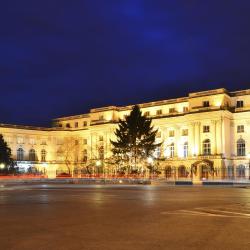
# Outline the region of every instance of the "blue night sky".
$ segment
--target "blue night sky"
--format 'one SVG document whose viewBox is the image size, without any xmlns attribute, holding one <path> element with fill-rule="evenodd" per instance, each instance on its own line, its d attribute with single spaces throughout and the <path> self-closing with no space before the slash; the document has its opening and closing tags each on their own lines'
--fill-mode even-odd
<svg viewBox="0 0 250 250">
<path fill-rule="evenodd" d="M 41 0 L 10 0 L 1 2 L 0 13 L 0 79 L 1 88 L 0 109 L 0 123 L 6 123 L 49 126 L 51 119 L 68 115 L 85 113 L 91 108 L 112 105 L 124 105 L 183 96 L 189 92 L 224 87 L 230 90 L 249 88 L 250 72 L 250 2 L 246 0 L 235 1 L 225 0 L 154 0 L 150 1 L 134 0 Z"/>
</svg>

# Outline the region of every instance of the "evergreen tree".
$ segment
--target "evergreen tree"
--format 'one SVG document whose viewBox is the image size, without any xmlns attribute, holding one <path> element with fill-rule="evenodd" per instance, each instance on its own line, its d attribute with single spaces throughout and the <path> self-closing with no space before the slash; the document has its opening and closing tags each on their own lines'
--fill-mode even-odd
<svg viewBox="0 0 250 250">
<path fill-rule="evenodd" d="M 134 166 L 135 170 L 137 168 L 137 164 L 141 162 L 147 158 L 147 157 L 151 156 L 155 149 L 161 145 L 161 143 L 155 143 L 156 133 L 157 135 L 158 130 L 154 130 L 153 126 L 151 124 L 152 120 L 142 115 L 140 108 L 136 104 L 133 108 L 130 114 L 123 120 L 119 120 L 118 128 L 115 131 L 116 141 L 110 141 L 113 146 L 113 154 L 123 160 L 128 162 L 129 164 Z"/>
<path fill-rule="evenodd" d="M 8 146 L 4 139 L 2 134 L 0 134 L 0 165 L 4 165 L 4 169 L 3 172 L 13 172 L 15 164 L 11 156 L 11 150 Z"/>
</svg>

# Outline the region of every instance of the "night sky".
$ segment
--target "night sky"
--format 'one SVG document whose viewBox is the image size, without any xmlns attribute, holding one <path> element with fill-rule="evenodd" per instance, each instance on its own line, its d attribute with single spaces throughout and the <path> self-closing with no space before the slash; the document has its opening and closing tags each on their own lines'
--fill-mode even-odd
<svg viewBox="0 0 250 250">
<path fill-rule="evenodd" d="M 88 112 L 90 108 L 112 105 L 124 105 L 184 96 L 189 92 L 224 87 L 230 90 L 250 88 L 250 1 L 210 0 L 153 0 L 149 1 L 131 0 L 41 0 L 8 0 L 1 1 L 0 12 L 0 123 L 6 123 L 49 126 L 52 118 Z"/>
</svg>

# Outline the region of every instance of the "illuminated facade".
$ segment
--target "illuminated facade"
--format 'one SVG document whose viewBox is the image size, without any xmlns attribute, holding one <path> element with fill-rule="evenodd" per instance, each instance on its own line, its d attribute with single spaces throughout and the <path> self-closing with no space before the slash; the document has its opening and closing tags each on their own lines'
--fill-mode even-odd
<svg viewBox="0 0 250 250">
<path fill-rule="evenodd" d="M 217 89 L 213 90 L 191 93 L 186 97 L 152 102 L 139 105 L 143 113 L 152 118 L 152 124 L 159 130 L 157 140 L 164 143 L 154 154 L 161 176 L 171 179 L 193 178 L 192 179 L 231 177 L 235 176 L 245 178 L 249 178 L 250 130 L 250 90 L 230 92 L 224 89 Z M 11 147 L 14 158 L 17 162 L 20 169 L 35 168 L 48 173 L 49 177 L 54 177 L 60 172 L 65 172 L 65 168 L 70 169 L 83 169 L 99 161 L 109 173 L 116 171 L 105 161 L 112 156 L 110 139 L 116 140 L 113 133 L 117 125 L 118 121 L 130 113 L 132 106 L 120 107 L 112 106 L 102 108 L 91 109 L 88 114 L 60 118 L 54 120 L 52 128 L 45 128 L 0 124 L 0 132 Z M 157 158 L 162 159 L 157 162 Z"/>
</svg>

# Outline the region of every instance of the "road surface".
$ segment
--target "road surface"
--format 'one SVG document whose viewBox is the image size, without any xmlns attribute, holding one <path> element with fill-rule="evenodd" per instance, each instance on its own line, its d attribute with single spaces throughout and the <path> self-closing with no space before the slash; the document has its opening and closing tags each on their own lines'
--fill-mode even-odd
<svg viewBox="0 0 250 250">
<path fill-rule="evenodd" d="M 87 186 L 75 185 L 39 185 L 5 186 L 0 184 L 0 249 L 57 249 L 118 250 L 191 249 L 250 249 L 250 189 L 246 188 L 226 187 L 196 187 L 140 186 L 105 186 L 91 185 Z"/>
</svg>

